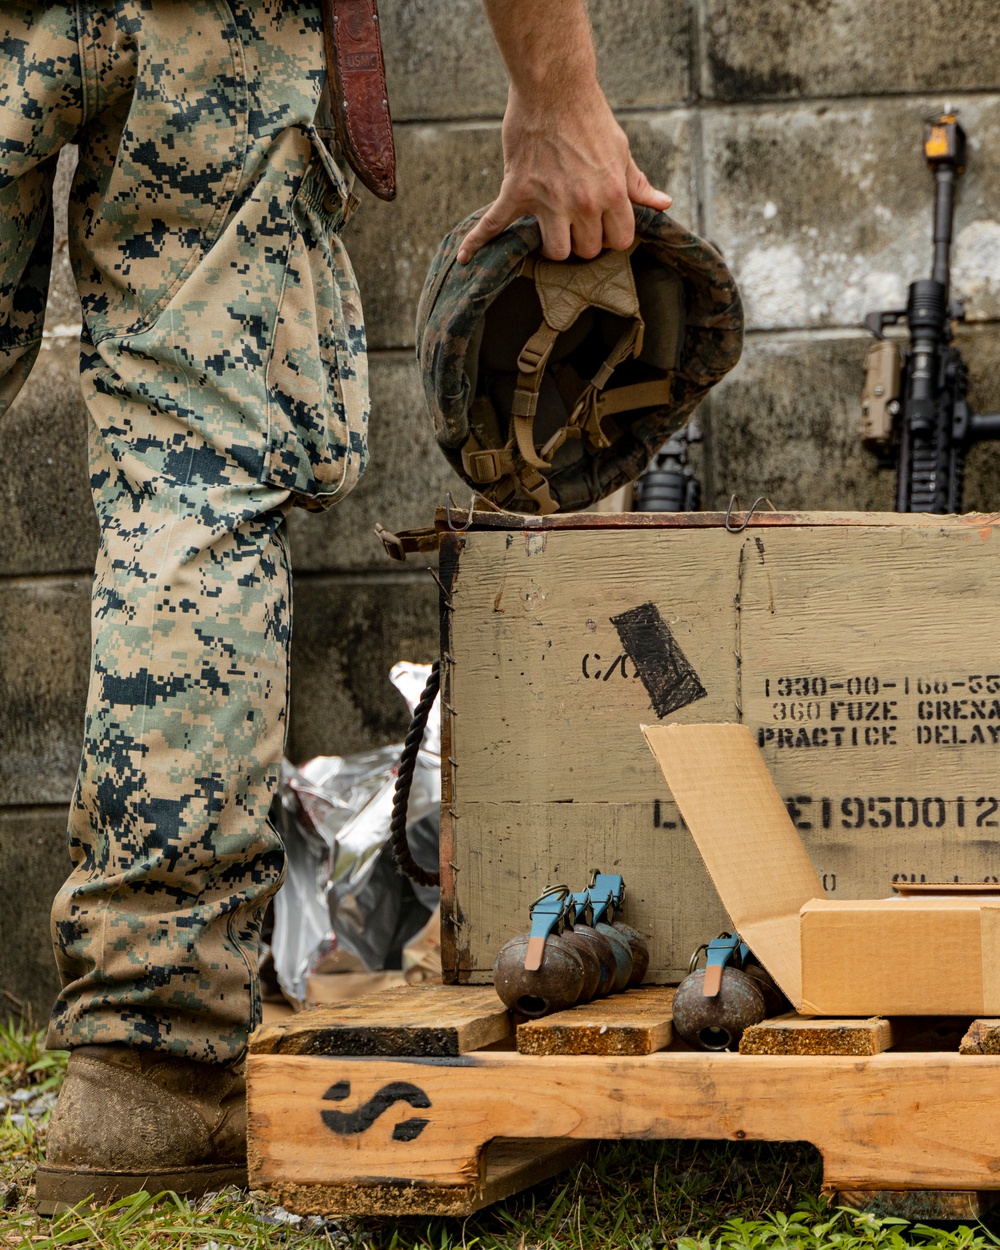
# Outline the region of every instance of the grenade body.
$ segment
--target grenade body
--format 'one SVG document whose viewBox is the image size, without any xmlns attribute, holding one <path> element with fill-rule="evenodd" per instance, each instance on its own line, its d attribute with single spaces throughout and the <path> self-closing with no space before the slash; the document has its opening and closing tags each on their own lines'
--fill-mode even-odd
<svg viewBox="0 0 1000 1250">
<path fill-rule="evenodd" d="M 598 985 L 593 997 L 601 999 L 613 991 L 617 968 L 614 949 L 606 938 L 591 926 L 577 922 L 572 932 L 576 937 L 589 945 L 598 959 L 600 974 Z"/>
<path fill-rule="evenodd" d="M 612 946 L 615 955 L 616 969 L 612 992 L 616 993 L 624 991 L 628 987 L 633 969 L 633 959 L 628 939 L 615 927 L 602 921 L 595 925 L 597 932 L 607 939 Z"/>
<path fill-rule="evenodd" d="M 633 960 L 633 966 L 628 985 L 632 988 L 639 986 L 642 982 L 648 969 L 650 956 L 648 945 L 644 936 L 641 932 L 632 926 L 620 920 L 616 920 L 612 926 L 628 940 Z"/>
<path fill-rule="evenodd" d="M 498 995 L 507 1007 L 533 1019 L 573 1006 L 580 998 L 586 978 L 583 960 L 575 948 L 560 935 L 550 935 L 546 941 L 541 965 L 537 970 L 529 971 L 524 968 L 529 934 L 520 934 L 503 945 L 494 965 L 494 986 Z"/>
<path fill-rule="evenodd" d="M 737 1048 L 745 1029 L 763 1020 L 767 1014 L 764 994 L 755 979 L 736 969 L 725 967 L 722 972 L 721 988 L 716 996 L 706 997 L 703 992 L 705 973 L 703 969 L 690 974 L 679 986 L 673 1000 L 673 1023 L 678 1034 L 691 1045 L 700 1049 L 719 1051 Z"/>
<path fill-rule="evenodd" d="M 790 1010 L 790 1004 L 772 977 L 762 965 L 754 962 L 745 962 L 742 971 L 755 981 L 763 996 L 765 1002 L 766 1018 L 779 1015 Z"/>
<path fill-rule="evenodd" d="M 602 979 L 602 970 L 601 963 L 595 950 L 585 936 L 577 933 L 575 929 L 566 929 L 561 936 L 577 953 L 584 966 L 584 982 L 577 1002 L 582 1003 L 589 1002 L 595 997 Z"/>
</svg>

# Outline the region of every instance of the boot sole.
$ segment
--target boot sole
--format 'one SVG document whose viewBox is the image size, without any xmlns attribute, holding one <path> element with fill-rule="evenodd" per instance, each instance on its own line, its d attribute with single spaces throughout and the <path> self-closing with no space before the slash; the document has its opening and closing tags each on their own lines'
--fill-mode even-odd
<svg viewBox="0 0 1000 1250">
<path fill-rule="evenodd" d="M 202 1197 L 205 1193 L 231 1186 L 247 1189 L 247 1167 L 234 1164 L 196 1167 L 166 1171 L 124 1172 L 104 1172 L 81 1169 L 63 1169 L 39 1166 L 36 1173 L 36 1213 L 42 1217 L 56 1216 L 85 1202 L 87 1209 L 102 1207 L 142 1191 L 153 1193 L 171 1191 L 182 1197 Z"/>
</svg>

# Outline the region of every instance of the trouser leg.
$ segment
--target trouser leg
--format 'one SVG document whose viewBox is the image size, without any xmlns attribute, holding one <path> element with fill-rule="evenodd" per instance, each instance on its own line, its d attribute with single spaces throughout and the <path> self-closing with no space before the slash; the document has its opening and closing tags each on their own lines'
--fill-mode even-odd
<svg viewBox="0 0 1000 1250">
<path fill-rule="evenodd" d="M 349 489 L 364 463 L 365 378 L 360 313 L 350 300 L 350 275 L 337 232 L 348 200 L 345 186 L 313 126 L 323 80 L 319 4 L 208 0 L 122 0 L 115 6 L 84 5 L 92 19 L 82 33 L 84 81 L 97 112 L 85 119 L 70 214 L 71 254 L 84 305 L 83 385 L 90 416 L 91 479 L 101 532 L 93 611 L 94 651 L 83 759 L 69 826 L 72 873 L 53 905 L 53 930 L 63 986 L 48 1033 L 51 1046 L 119 1042 L 220 1063 L 239 1057 L 259 1013 L 256 966 L 259 918 L 280 877 L 282 848 L 267 819 L 284 734 L 289 630 L 289 572 L 281 524 L 294 496 L 331 499 Z"/>
<path fill-rule="evenodd" d="M 40 348 L 52 255 L 51 187 L 59 149 L 73 137 L 82 117 L 82 83 L 74 5 L 7 4 L 0 7 L 0 417 L 6 412 L 28 374 Z"/>
<path fill-rule="evenodd" d="M 243 1052 L 249 1027 L 259 1019 L 256 967 L 259 914 L 279 881 L 283 851 L 266 817 L 281 756 L 285 719 L 291 583 L 280 510 L 236 482 L 206 481 L 196 445 L 188 446 L 185 477 L 149 490 L 148 480 L 136 490 L 95 432 L 91 461 L 102 531 L 93 600 L 94 651 L 82 765 L 71 811 L 70 848 L 74 869 L 56 900 L 52 922 L 63 986 L 50 1029 L 50 1045 L 123 1042 L 211 1061 L 228 1061 Z M 206 471 L 224 480 L 228 466 L 219 462 Z M 102 412 L 123 407 L 117 400 L 96 405 Z"/>
</svg>

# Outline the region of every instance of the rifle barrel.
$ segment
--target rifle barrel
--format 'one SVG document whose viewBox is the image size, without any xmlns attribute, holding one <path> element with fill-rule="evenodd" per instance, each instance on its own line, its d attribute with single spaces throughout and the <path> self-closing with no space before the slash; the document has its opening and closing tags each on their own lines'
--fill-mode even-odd
<svg viewBox="0 0 1000 1250">
<path fill-rule="evenodd" d="M 947 302 L 950 289 L 950 253 L 953 235 L 953 218 L 956 171 L 954 165 L 947 163 L 941 163 L 934 168 L 936 187 L 934 222 L 934 255 L 933 278 L 945 288 Z"/>
</svg>

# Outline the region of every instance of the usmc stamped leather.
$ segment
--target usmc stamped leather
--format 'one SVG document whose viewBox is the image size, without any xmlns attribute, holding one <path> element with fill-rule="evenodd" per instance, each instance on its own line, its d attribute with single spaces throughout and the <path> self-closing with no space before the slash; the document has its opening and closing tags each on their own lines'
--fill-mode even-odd
<svg viewBox="0 0 1000 1250">
<path fill-rule="evenodd" d="M 344 154 L 362 183 L 381 199 L 392 200 L 396 194 L 395 155 L 376 0 L 322 0 L 328 66 L 331 82 L 331 94 L 337 137 Z"/>
</svg>

